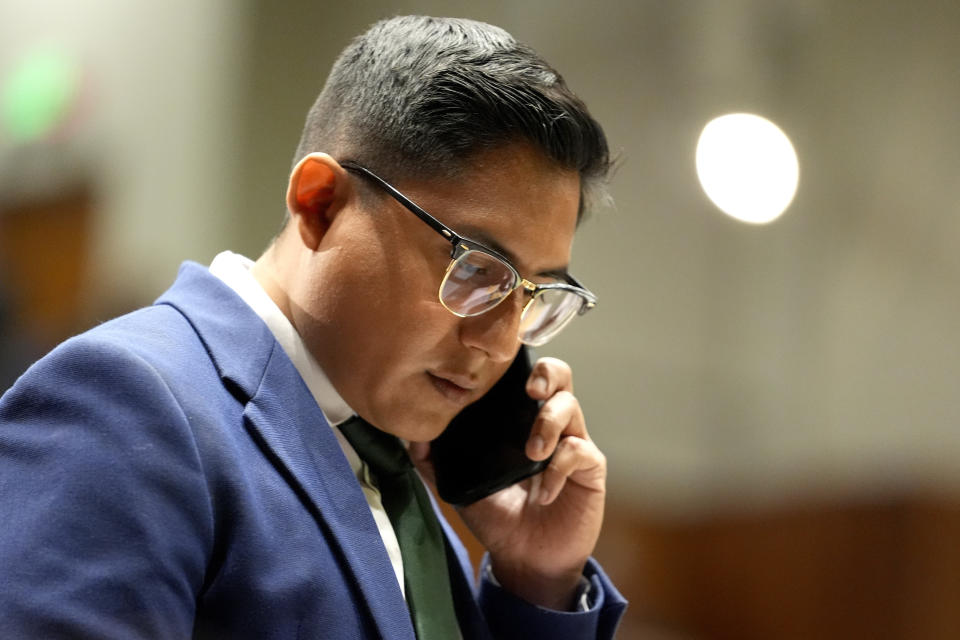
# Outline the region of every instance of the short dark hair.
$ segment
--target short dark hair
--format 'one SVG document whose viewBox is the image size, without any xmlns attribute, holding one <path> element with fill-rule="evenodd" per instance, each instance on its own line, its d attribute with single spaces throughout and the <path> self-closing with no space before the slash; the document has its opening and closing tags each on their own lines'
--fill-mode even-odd
<svg viewBox="0 0 960 640">
<path fill-rule="evenodd" d="M 464 19 L 405 16 L 381 21 L 353 40 L 336 61 L 320 95 L 309 112 L 293 164 L 313 151 L 326 151 L 340 160 L 353 160 L 395 180 L 405 177 L 451 177 L 462 171 L 477 152 L 516 142 L 530 143 L 561 168 L 579 171 L 582 186 L 581 205 L 605 195 L 604 187 L 611 165 L 607 142 L 602 129 L 556 71 L 533 50 L 496 26 Z"/>
</svg>

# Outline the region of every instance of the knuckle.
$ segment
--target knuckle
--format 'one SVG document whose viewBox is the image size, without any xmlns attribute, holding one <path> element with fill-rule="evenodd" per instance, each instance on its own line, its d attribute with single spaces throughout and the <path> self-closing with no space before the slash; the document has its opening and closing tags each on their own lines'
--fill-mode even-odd
<svg viewBox="0 0 960 640">
<path fill-rule="evenodd" d="M 557 411 L 555 406 L 549 403 L 545 403 L 541 408 L 537 416 L 536 421 L 537 425 L 542 428 L 553 424 L 557 421 L 556 412 Z"/>
<path fill-rule="evenodd" d="M 607 458 L 605 454 L 597 448 L 596 453 L 596 458 L 598 466 L 605 471 L 607 467 Z"/>
<path fill-rule="evenodd" d="M 570 410 L 568 403 L 561 398 L 555 396 L 543 404 L 538 415 L 538 421 L 542 421 L 554 426 L 563 426 Z"/>
<path fill-rule="evenodd" d="M 571 451 L 579 456 L 585 455 L 588 451 L 588 442 L 582 439 L 575 437 L 570 437 L 566 439 L 569 441 L 567 445 Z"/>
<path fill-rule="evenodd" d="M 545 401 L 541 410 L 548 410 L 551 414 L 559 417 L 569 412 L 578 405 L 578 401 L 572 393 L 564 390 L 560 390 L 555 392 L 550 398 Z"/>
<path fill-rule="evenodd" d="M 568 459 L 580 458 L 585 451 L 586 442 L 580 438 L 573 436 L 568 436 L 561 439 L 557 447 L 557 454 L 555 457 L 562 457 Z"/>
<path fill-rule="evenodd" d="M 561 390 L 556 393 L 554 397 L 555 397 L 565 405 L 570 407 L 577 406 L 579 402 L 576 397 L 571 391 L 567 390 Z"/>
</svg>

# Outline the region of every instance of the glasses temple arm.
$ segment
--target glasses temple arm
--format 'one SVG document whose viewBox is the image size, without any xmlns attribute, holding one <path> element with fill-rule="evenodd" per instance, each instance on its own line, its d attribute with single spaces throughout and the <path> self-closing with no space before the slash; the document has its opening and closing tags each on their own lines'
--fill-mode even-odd
<svg viewBox="0 0 960 640">
<path fill-rule="evenodd" d="M 426 223 L 438 233 L 447 239 L 455 247 L 462 239 L 458 234 L 424 210 L 384 180 L 368 169 L 362 166 L 349 161 L 342 161 L 340 165 L 349 171 L 361 174 L 377 183 L 377 185 L 389 193 L 392 197 Z"/>
</svg>

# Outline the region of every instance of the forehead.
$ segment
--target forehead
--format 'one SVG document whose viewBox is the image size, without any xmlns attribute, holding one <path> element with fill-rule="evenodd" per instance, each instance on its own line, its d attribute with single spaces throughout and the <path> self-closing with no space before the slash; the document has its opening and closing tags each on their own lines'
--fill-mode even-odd
<svg viewBox="0 0 960 640">
<path fill-rule="evenodd" d="M 403 187 L 415 201 L 458 233 L 504 253 L 525 276 L 565 269 L 568 264 L 578 217 L 580 201 L 580 180 L 578 172 L 559 168 L 538 152 L 522 144 L 478 153 L 455 178 L 412 181 Z"/>
</svg>

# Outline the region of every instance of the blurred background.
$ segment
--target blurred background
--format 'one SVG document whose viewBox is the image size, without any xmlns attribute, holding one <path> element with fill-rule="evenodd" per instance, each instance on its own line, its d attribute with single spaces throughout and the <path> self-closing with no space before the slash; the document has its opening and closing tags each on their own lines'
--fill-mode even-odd
<svg viewBox="0 0 960 640">
<path fill-rule="evenodd" d="M 570 361 L 591 432 L 610 459 L 610 505 L 598 556 L 632 603 L 620 638 L 960 638 L 960 298 L 960 116 L 960 5 L 954 0 L 722 0 L 516 1 L 484 2 L 376 0 L 344 6 L 312 1 L 216 0 L 145 3 L 116 0 L 0 0 L 0 392 L 34 359 L 66 336 L 153 300 L 171 283 L 181 260 L 208 262 L 223 248 L 258 256 L 282 220 L 286 178 L 302 122 L 336 54 L 372 21 L 402 12 L 453 15 L 494 22 L 533 46 L 558 68 L 603 124 L 621 163 L 611 186 L 616 205 L 599 211 L 581 228 L 572 270 L 600 296 L 600 306 L 541 352 Z M 775 123 L 792 142 L 800 172 L 795 198 L 780 218 L 761 226 L 725 216 L 702 189 L 695 156 L 702 130 L 717 115 L 756 113 Z M 757 173 L 752 187 L 759 192 L 772 178 Z"/>
</svg>

